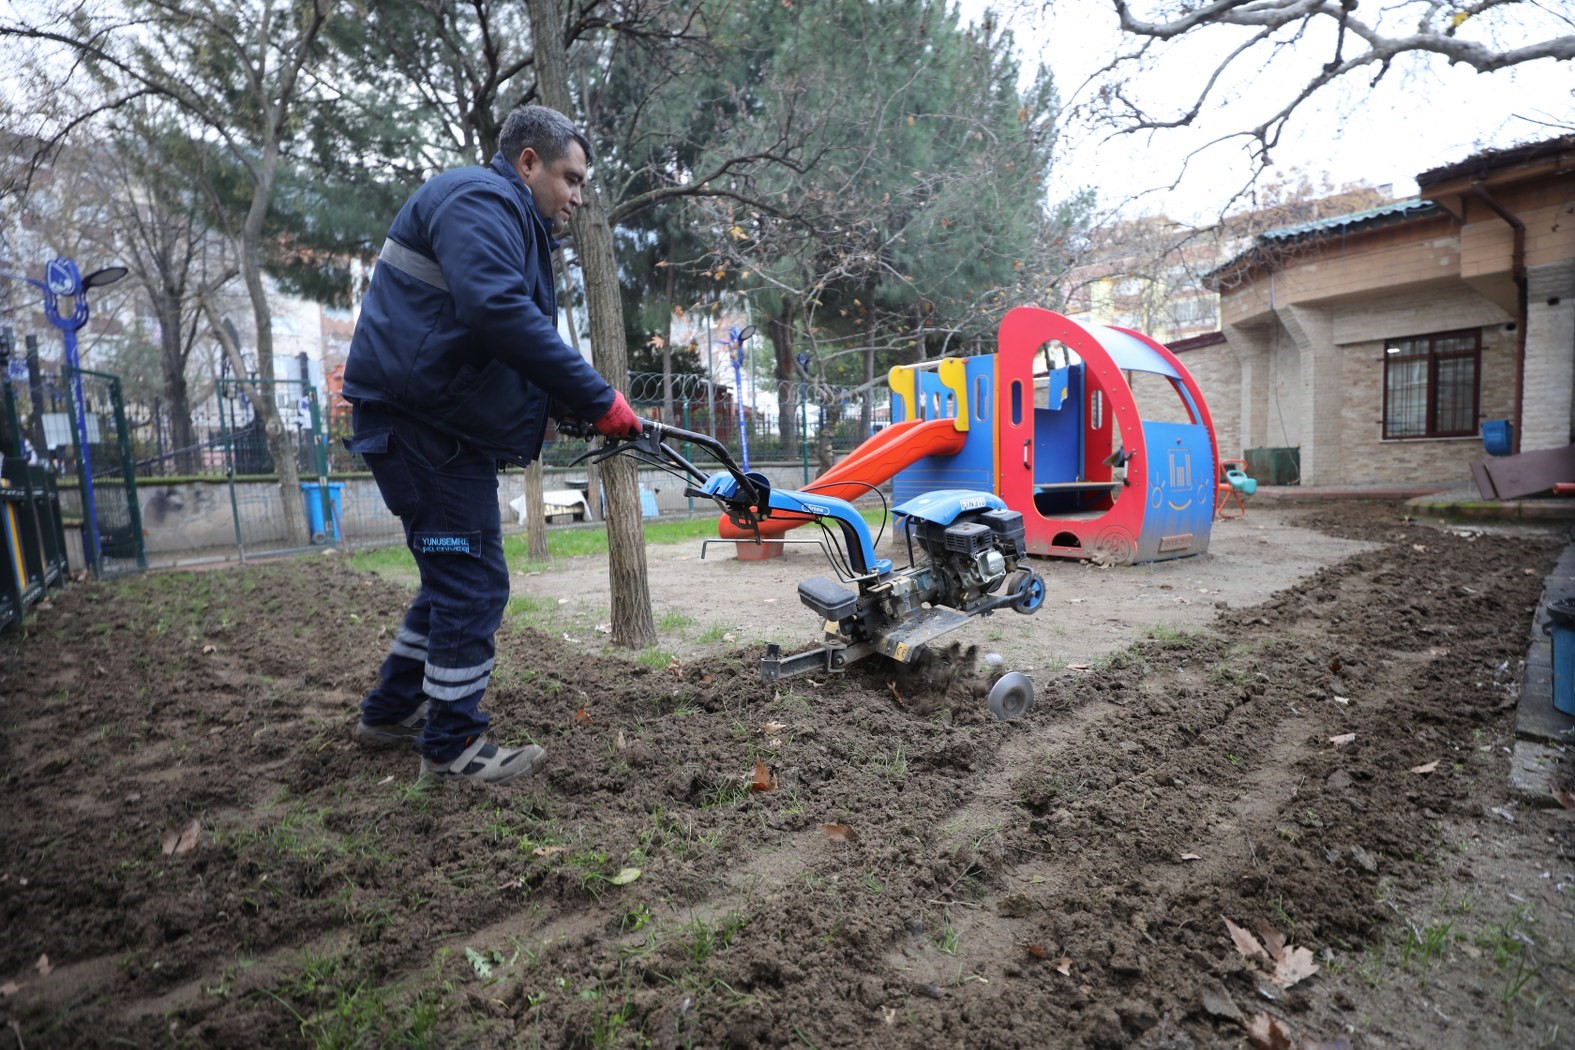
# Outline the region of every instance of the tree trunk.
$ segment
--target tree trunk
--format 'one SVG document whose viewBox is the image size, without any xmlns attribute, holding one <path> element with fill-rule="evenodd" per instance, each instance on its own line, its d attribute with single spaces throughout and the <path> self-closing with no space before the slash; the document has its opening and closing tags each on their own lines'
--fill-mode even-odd
<svg viewBox="0 0 1575 1050">
<path fill-rule="evenodd" d="M 271 309 L 262 277 L 261 242 L 262 215 L 258 214 L 255 223 L 249 216 L 243 243 L 242 272 L 251 301 L 256 329 L 258 364 L 258 397 L 253 399 L 253 407 L 261 421 L 277 477 L 287 541 L 294 546 L 308 546 L 310 539 L 304 504 L 301 497 L 295 445 L 278 411 L 273 353 Z M 260 178 L 258 194 L 262 194 L 264 182 Z M 259 211 L 266 213 L 267 205 L 263 202 Z"/>
<path fill-rule="evenodd" d="M 774 371 L 778 385 L 777 395 L 779 408 L 779 432 L 784 456 L 796 455 L 798 445 L 798 405 L 795 393 L 802 385 L 797 382 L 796 363 L 793 356 L 793 307 L 785 306 L 781 315 L 772 314 L 767 320 L 767 332 L 773 349 L 775 365 Z"/>
<path fill-rule="evenodd" d="M 651 606 L 636 466 L 625 457 L 615 457 L 602 464 L 601 477 L 606 496 L 613 644 L 629 648 L 644 648 L 657 642 Z M 627 356 L 612 231 L 599 188 L 593 181 L 583 192 L 583 204 L 574 221 L 574 233 L 585 278 L 594 363 L 603 376 L 621 389 L 627 386 Z M 533 0 L 529 7 L 538 93 L 542 102 L 572 117 L 574 111 L 569 86 L 562 20 L 558 0 Z"/>
<path fill-rule="evenodd" d="M 160 292 L 155 308 L 161 329 L 160 338 L 161 378 L 170 421 L 170 442 L 174 457 L 174 472 L 180 474 L 196 473 L 198 458 L 190 411 L 190 399 L 185 373 L 187 357 L 183 344 L 183 326 L 181 320 L 181 296 L 174 292 Z"/>
<path fill-rule="evenodd" d="M 672 333 L 673 303 L 676 274 L 676 268 L 669 265 L 666 269 L 666 297 L 668 308 L 666 312 L 662 335 L 662 419 L 669 423 L 675 423 L 672 383 Z"/>
<path fill-rule="evenodd" d="M 584 353 L 581 346 L 579 325 L 575 318 L 573 306 L 572 285 L 567 279 L 567 264 L 565 254 L 560 250 L 557 254 L 559 262 L 559 275 L 564 277 L 560 299 L 566 316 L 570 342 L 576 353 L 589 360 L 589 356 Z M 587 514 L 587 521 L 603 520 L 603 503 L 597 465 L 587 462 L 585 466 L 586 478 L 586 496 L 589 507 Z"/>
<path fill-rule="evenodd" d="M 531 462 L 526 469 L 525 482 L 525 497 L 527 524 L 527 552 L 529 560 L 538 561 L 548 560 L 549 554 L 544 497 L 543 465 L 538 459 Z"/>
<path fill-rule="evenodd" d="M 874 347 L 870 346 L 863 353 L 863 394 L 860 412 L 860 430 L 856 444 L 872 436 L 873 430 L 875 355 Z"/>
</svg>

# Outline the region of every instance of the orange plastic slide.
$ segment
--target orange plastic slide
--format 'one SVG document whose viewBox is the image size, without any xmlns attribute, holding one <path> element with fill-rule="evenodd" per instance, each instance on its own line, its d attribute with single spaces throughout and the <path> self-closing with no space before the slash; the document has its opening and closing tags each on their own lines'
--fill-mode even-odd
<svg viewBox="0 0 1575 1050">
<path fill-rule="evenodd" d="M 888 426 L 853 450 L 847 457 L 810 483 L 803 491 L 831 496 L 852 502 L 925 456 L 955 454 L 961 450 L 967 437 L 965 432 L 957 430 L 953 420 L 944 418 L 932 420 L 907 420 Z M 762 539 L 779 538 L 788 531 L 814 519 L 804 515 L 783 514 L 760 521 L 759 530 Z M 754 533 L 739 528 L 724 516 L 719 522 L 719 537 L 730 540 L 754 540 Z"/>
</svg>

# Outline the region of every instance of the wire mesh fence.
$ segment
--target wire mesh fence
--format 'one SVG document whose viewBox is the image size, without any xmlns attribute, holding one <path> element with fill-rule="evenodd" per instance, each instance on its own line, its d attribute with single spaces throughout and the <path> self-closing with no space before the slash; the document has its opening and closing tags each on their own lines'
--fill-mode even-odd
<svg viewBox="0 0 1575 1050">
<path fill-rule="evenodd" d="M 83 372 L 90 419 L 89 451 L 103 565 L 111 572 L 134 567 L 145 554 L 161 565 L 180 560 L 283 553 L 310 545 L 378 546 L 402 541 L 402 527 L 385 506 L 363 462 L 343 446 L 352 429 L 349 403 L 294 379 L 269 382 L 227 380 L 182 421 L 161 400 L 122 402 L 116 377 Z M 630 373 L 628 390 L 638 414 L 720 439 L 736 458 L 788 485 L 804 484 L 889 422 L 889 395 L 884 385 L 871 390 L 810 383 L 747 379 L 741 405 L 733 388 L 697 374 Z M 36 458 L 58 484 L 66 515 L 81 519 L 83 490 L 72 422 L 69 377 L 45 371 L 19 393 L 19 418 L 27 420 Z M 594 521 L 603 517 L 594 479 L 584 466 L 570 464 L 589 448 L 582 438 L 559 438 L 551 428 L 542 454 L 549 524 Z M 639 476 L 642 511 L 646 516 L 715 514 L 714 506 L 685 496 L 683 483 L 656 472 Z M 499 478 L 506 530 L 523 529 L 524 472 L 508 469 Z M 290 499 L 300 500 L 307 524 L 306 539 L 290 533 L 282 507 Z M 281 451 L 293 460 L 298 491 L 286 492 L 274 456 Z M 281 438 L 271 444 L 256 397 L 270 401 Z"/>
<path fill-rule="evenodd" d="M 21 372 L 7 391 L 27 460 L 44 470 L 57 494 L 64 523 L 78 545 L 77 563 L 99 575 L 114 575 L 146 567 L 129 425 L 119 377 L 95 371 L 65 369 L 53 374 Z"/>
</svg>

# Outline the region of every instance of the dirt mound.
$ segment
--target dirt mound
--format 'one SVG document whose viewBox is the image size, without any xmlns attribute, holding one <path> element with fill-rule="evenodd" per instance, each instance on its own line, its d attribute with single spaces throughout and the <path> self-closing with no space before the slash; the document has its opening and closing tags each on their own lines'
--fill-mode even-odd
<svg viewBox="0 0 1575 1050">
<path fill-rule="evenodd" d="M 331 556 L 207 573 L 164 573 L 72 587 L 3 645 L 4 822 L 0 822 L 0 1005 L 28 1049 L 103 1045 L 1139 1047 L 1239 1046 L 1260 1011 L 1297 1036 L 1375 1046 L 1534 1045 L 1569 1031 L 1572 1001 L 1569 821 L 1507 798 L 1506 754 L 1532 613 L 1564 537 L 1543 532 L 1458 533 L 1407 522 L 1395 506 L 1350 505 L 1253 514 L 1205 560 L 1119 571 L 1068 564 L 1046 571 L 1052 598 L 1040 618 L 995 616 L 971 639 L 1033 668 L 1039 700 L 1026 719 L 995 722 L 963 682 L 946 697 L 905 697 L 878 667 L 763 684 L 756 636 L 806 618 L 772 568 L 652 552 L 654 595 L 666 573 L 719 578 L 686 621 L 732 627 L 663 640 L 671 656 L 613 654 L 595 635 L 594 564 L 521 581 L 521 595 L 590 591 L 589 608 L 514 617 L 502 631 L 488 705 L 501 740 L 541 742 L 552 756 L 544 774 L 501 791 L 419 785 L 413 754 L 361 752 L 348 733 L 408 592 Z M 1322 565 L 1302 566 L 1292 538 L 1327 537 Z M 747 572 L 773 597 L 751 604 Z M 1255 957 L 1226 918 L 1264 945 Z"/>
</svg>

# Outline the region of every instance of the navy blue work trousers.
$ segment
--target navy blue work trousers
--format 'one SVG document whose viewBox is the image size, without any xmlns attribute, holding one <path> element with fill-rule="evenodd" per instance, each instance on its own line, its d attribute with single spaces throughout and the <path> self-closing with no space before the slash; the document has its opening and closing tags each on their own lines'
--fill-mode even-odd
<svg viewBox="0 0 1575 1050">
<path fill-rule="evenodd" d="M 479 707 L 495 661 L 495 638 L 509 595 L 508 571 L 503 552 L 496 459 L 406 415 L 374 403 L 358 403 L 353 412 L 354 435 L 346 445 L 364 458 L 389 509 L 400 518 L 419 573 L 420 589 L 404 617 L 381 668 L 379 684 L 362 700 L 363 719 L 370 724 L 387 724 L 408 718 L 424 699 L 430 702 L 425 728 L 416 746 L 421 753 L 438 764 L 451 761 L 487 729 L 489 718 Z"/>
</svg>

